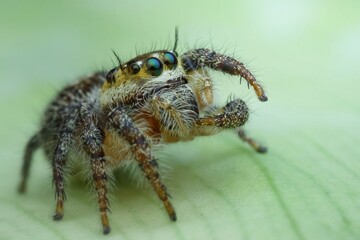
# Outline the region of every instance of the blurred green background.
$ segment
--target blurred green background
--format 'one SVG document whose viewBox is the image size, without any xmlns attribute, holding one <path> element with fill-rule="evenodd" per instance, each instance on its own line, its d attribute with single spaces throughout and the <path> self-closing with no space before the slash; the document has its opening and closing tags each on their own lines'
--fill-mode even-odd
<svg viewBox="0 0 360 240">
<path fill-rule="evenodd" d="M 360 103 L 359 99 L 360 81 L 360 2 L 356 0 L 334 1 L 317 0 L 279 1 L 149 1 L 51 1 L 37 0 L 8 1 L 0 0 L 0 110 L 1 114 L 0 137 L 0 239 L 151 239 L 360 239 L 360 151 L 358 146 L 360 138 Z M 179 53 L 204 45 L 236 56 L 250 68 L 267 90 L 269 102 L 259 103 L 253 91 L 238 83 L 238 79 L 218 73 L 213 74 L 217 89 L 216 95 L 220 105 L 231 92 L 246 100 L 252 110 L 252 116 L 246 128 L 251 135 L 269 147 L 267 155 L 258 155 L 230 133 L 169 146 L 159 153 L 166 177 L 165 181 L 171 192 L 178 215 L 178 223 L 170 223 L 160 202 L 149 187 L 140 188 L 126 177 L 120 178 L 112 192 L 111 234 L 103 238 L 95 199 L 83 184 L 73 181 L 69 190 L 64 219 L 56 223 L 51 220 L 54 203 L 50 168 L 40 152 L 35 155 L 27 195 L 21 196 L 16 193 L 23 148 L 28 138 L 37 128 L 42 111 L 48 102 L 62 86 L 94 71 L 114 67 L 115 61 L 110 49 L 115 49 L 124 60 L 151 49 L 155 44 L 157 48 L 172 45 L 175 25 L 180 27 Z"/>
</svg>

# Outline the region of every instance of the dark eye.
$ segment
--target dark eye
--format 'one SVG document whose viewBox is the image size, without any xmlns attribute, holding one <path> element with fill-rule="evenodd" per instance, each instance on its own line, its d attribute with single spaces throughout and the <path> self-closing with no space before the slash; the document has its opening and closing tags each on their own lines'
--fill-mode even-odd
<svg viewBox="0 0 360 240">
<path fill-rule="evenodd" d="M 152 57 L 152 58 L 147 59 L 146 64 L 146 66 L 151 75 L 155 76 L 159 76 L 162 72 L 163 70 L 163 66 L 160 60 Z"/>
<path fill-rule="evenodd" d="M 137 64 L 135 63 L 130 66 L 131 68 L 132 73 L 135 74 L 139 72 L 140 70 L 140 66 Z"/>
<path fill-rule="evenodd" d="M 175 69 L 177 66 L 178 61 L 177 60 L 176 56 L 172 53 L 171 52 L 168 52 L 164 53 L 164 62 L 168 67 L 170 69 Z"/>
<path fill-rule="evenodd" d="M 106 75 L 106 77 L 105 77 L 107 81 L 111 83 L 115 82 L 114 76 L 116 71 L 118 68 L 114 68 L 110 70 Z"/>
</svg>

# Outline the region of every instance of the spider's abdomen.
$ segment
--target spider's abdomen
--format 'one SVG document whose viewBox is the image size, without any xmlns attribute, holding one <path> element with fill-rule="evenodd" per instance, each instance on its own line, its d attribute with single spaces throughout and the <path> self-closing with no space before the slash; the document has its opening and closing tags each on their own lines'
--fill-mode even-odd
<svg viewBox="0 0 360 240">
<path fill-rule="evenodd" d="M 62 131 L 69 131 L 70 125 L 74 123 L 74 132 L 77 133 L 82 129 L 78 122 L 80 110 L 81 107 L 91 108 L 92 113 L 95 115 L 99 112 L 99 103 L 98 98 L 100 93 L 100 89 L 105 79 L 103 73 L 95 73 L 89 77 L 81 79 L 79 82 L 64 87 L 46 109 L 42 120 L 40 133 L 41 144 L 44 148 L 48 156 L 52 156 L 55 150 L 55 146 Z M 73 142 L 72 140 L 70 146 Z"/>
</svg>

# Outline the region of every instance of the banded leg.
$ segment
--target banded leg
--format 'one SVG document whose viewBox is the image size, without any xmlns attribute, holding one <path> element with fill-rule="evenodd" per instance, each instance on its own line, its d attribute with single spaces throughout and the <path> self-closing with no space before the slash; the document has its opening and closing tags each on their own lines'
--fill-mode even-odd
<svg viewBox="0 0 360 240">
<path fill-rule="evenodd" d="M 102 225 L 103 229 L 103 234 L 107 234 L 110 233 L 110 227 L 108 218 L 107 211 L 109 211 L 107 193 L 108 188 L 107 184 L 108 178 L 106 171 L 106 161 L 104 152 L 102 146 L 104 139 L 102 131 L 98 128 L 94 122 L 94 117 L 92 113 L 91 106 L 86 107 L 82 107 L 80 113 L 81 118 L 80 121 L 83 128 L 83 132 L 81 137 L 83 144 L 84 149 L 86 153 L 90 156 L 92 173 L 94 183 L 94 187 L 97 194 L 98 203 L 100 212 Z"/>
<path fill-rule="evenodd" d="M 161 181 L 157 167 L 157 162 L 153 156 L 148 142 L 145 137 L 141 131 L 134 123 L 132 119 L 128 116 L 124 110 L 120 108 L 116 108 L 107 116 L 111 125 L 117 132 L 121 137 L 128 141 L 132 148 L 135 158 L 144 174 L 149 181 L 155 191 L 162 202 L 169 216 L 172 221 L 176 221 L 176 214 L 174 209 L 172 205 L 169 200 L 169 196 L 166 189 L 164 185 Z"/>
<path fill-rule="evenodd" d="M 255 150 L 260 153 L 264 153 L 268 150 L 265 146 L 261 145 L 251 138 L 247 136 L 241 126 L 247 121 L 248 117 L 248 109 L 244 102 L 239 99 L 235 100 L 226 104 L 223 108 L 215 110 L 218 114 L 213 116 L 200 118 L 197 122 L 196 135 L 211 135 L 215 133 L 220 131 L 225 128 L 236 128 L 239 137 L 246 142 Z"/>
<path fill-rule="evenodd" d="M 68 151 L 73 141 L 73 137 L 76 124 L 78 111 L 73 109 L 69 115 L 68 115 L 66 119 L 62 124 L 60 128 L 60 132 L 57 145 L 56 144 L 55 150 L 52 161 L 53 173 L 53 183 L 55 186 L 55 192 L 56 204 L 55 215 L 53 216 L 53 220 L 62 220 L 64 213 L 64 202 L 66 198 L 64 186 L 64 168 L 66 163 Z"/>
<path fill-rule="evenodd" d="M 219 110 L 220 113 L 213 116 L 204 117 L 197 119 L 197 125 L 201 127 L 220 128 L 218 129 L 235 128 L 244 125 L 247 120 L 248 120 L 249 112 L 248 108 L 245 103 L 241 99 L 236 99 L 226 104 L 223 108 Z"/>
<path fill-rule="evenodd" d="M 18 190 L 20 193 L 24 193 L 26 190 L 27 181 L 29 174 L 32 158 L 34 153 L 38 148 L 40 145 L 40 138 L 38 133 L 33 136 L 32 137 L 28 142 L 25 149 L 25 153 L 23 159 L 23 163 L 21 171 L 21 180 L 19 185 Z"/>
<path fill-rule="evenodd" d="M 182 55 L 182 61 L 185 69 L 189 70 L 200 69 L 204 67 L 208 67 L 212 69 L 221 71 L 228 74 L 243 77 L 254 89 L 260 101 L 267 101 L 267 97 L 263 89 L 249 70 L 245 68 L 244 64 L 240 62 L 235 59 L 225 55 L 217 53 L 214 51 L 207 49 L 196 49 L 188 52 Z"/>
<path fill-rule="evenodd" d="M 244 130 L 245 129 L 239 128 L 235 131 L 237 131 L 238 135 L 241 139 L 249 144 L 253 149 L 259 153 L 266 153 L 267 151 L 267 147 L 260 144 L 253 139 L 247 136 Z"/>
</svg>

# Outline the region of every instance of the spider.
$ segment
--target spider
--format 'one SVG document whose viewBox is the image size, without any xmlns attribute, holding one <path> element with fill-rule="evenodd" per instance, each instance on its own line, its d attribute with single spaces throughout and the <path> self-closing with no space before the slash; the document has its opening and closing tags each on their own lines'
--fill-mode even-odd
<svg viewBox="0 0 360 240">
<path fill-rule="evenodd" d="M 191 140 L 198 136 L 207 136 L 215 134 L 225 129 L 235 129 L 241 139 L 247 142 L 257 151 L 263 153 L 267 149 L 245 134 L 242 127 L 248 119 L 249 111 L 245 102 L 240 99 L 230 100 L 223 108 L 213 105 L 213 80 L 208 73 L 209 69 L 216 70 L 245 79 L 253 88 L 260 101 L 268 101 L 264 91 L 253 76 L 242 63 L 231 57 L 204 48 L 191 50 L 179 56 L 176 51 L 178 36 L 176 29 L 174 49 L 154 51 L 136 57 L 123 64 L 119 59 L 119 65 L 107 73 L 98 72 L 62 89 L 52 102 L 48 106 L 43 116 L 40 129 L 27 143 L 23 160 L 19 192 L 25 192 L 33 154 L 39 147 L 43 148 L 52 166 L 53 182 L 55 189 L 56 208 L 53 220 L 61 220 L 64 214 L 65 190 L 64 180 L 70 153 L 78 154 L 74 161 L 84 160 L 91 170 L 93 185 L 96 193 L 101 219 L 103 234 L 109 234 L 110 228 L 107 212 L 109 211 L 108 194 L 109 176 L 112 171 L 122 166 L 124 162 L 136 162 L 162 202 L 171 220 L 175 222 L 177 218 L 174 208 L 169 199 L 169 194 L 159 175 L 157 159 L 154 158 L 153 150 L 156 145 Z"/>
</svg>

